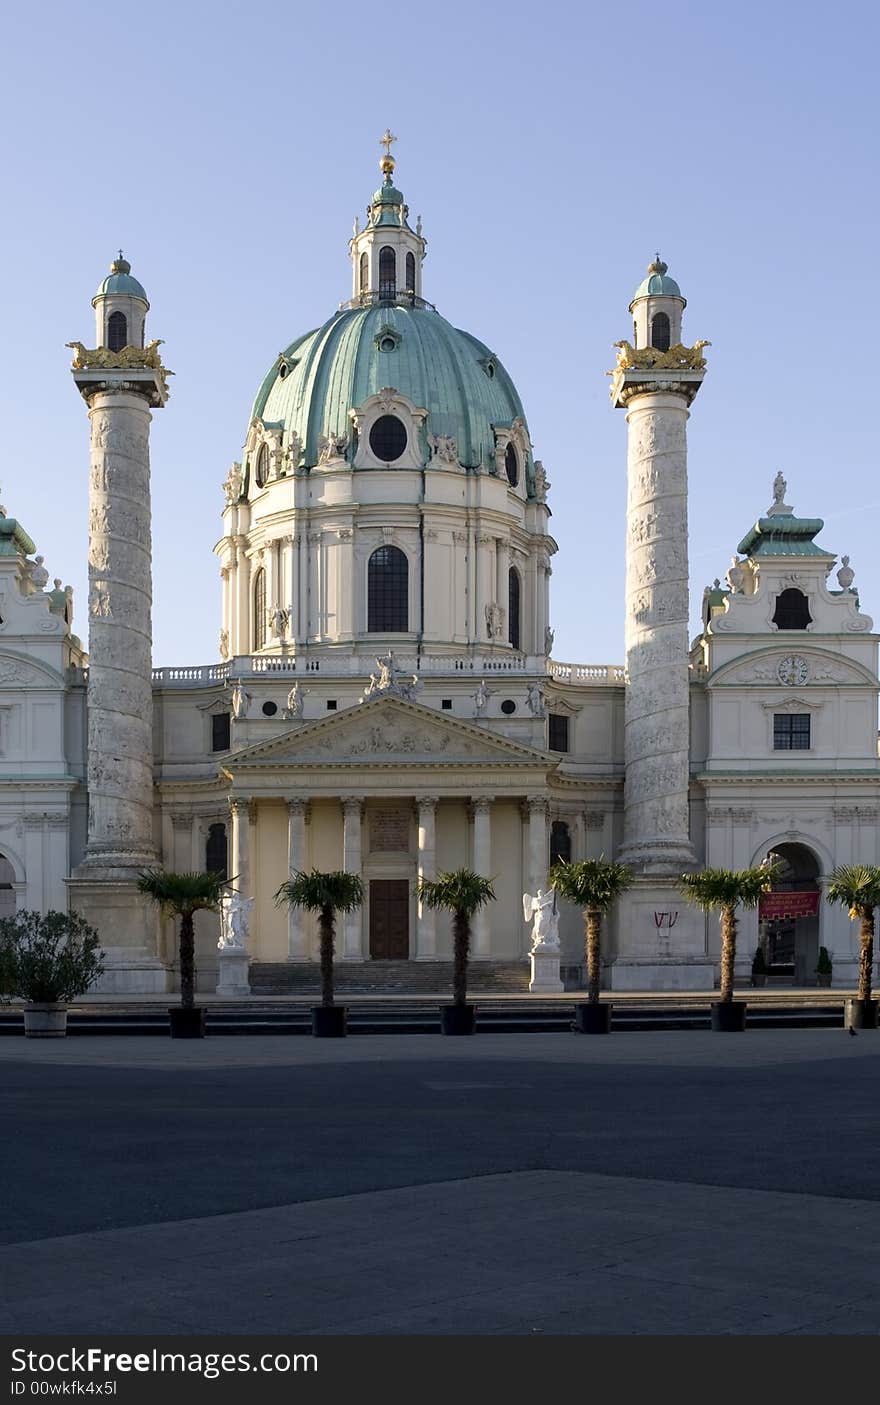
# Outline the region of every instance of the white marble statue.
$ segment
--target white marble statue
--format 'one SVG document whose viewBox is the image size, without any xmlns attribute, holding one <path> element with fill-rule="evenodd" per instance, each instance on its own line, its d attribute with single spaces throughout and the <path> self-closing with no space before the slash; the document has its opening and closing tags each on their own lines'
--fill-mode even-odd
<svg viewBox="0 0 880 1405">
<path fill-rule="evenodd" d="M 246 717 L 251 699 L 251 694 L 244 688 L 239 678 L 231 691 L 231 707 L 233 716 L 237 721 Z"/>
<path fill-rule="evenodd" d="M 250 914 L 255 902 L 255 898 L 246 898 L 237 890 L 230 890 L 223 895 L 220 906 L 221 928 L 218 944 L 218 950 L 245 950 L 249 933 Z"/>
<path fill-rule="evenodd" d="M 304 697 L 307 690 L 302 688 L 297 680 L 289 691 L 287 697 L 287 701 L 283 716 L 285 720 L 301 719 L 303 715 L 304 703 Z"/>
<path fill-rule="evenodd" d="M 34 562 L 30 564 L 29 575 L 35 590 L 42 591 L 48 583 L 49 577 L 48 572 L 44 565 L 44 557 L 41 555 L 37 555 Z"/>
<path fill-rule="evenodd" d="M 389 694 L 407 701 L 414 701 L 415 695 L 422 685 L 417 674 L 406 677 L 397 667 L 393 651 L 389 651 L 386 655 L 376 658 L 376 663 L 379 670 L 378 674 L 371 673 L 362 700 L 380 694 Z"/>
<path fill-rule="evenodd" d="M 529 709 L 532 715 L 537 718 L 543 718 L 545 714 L 544 699 L 544 695 L 542 685 L 537 682 L 532 682 L 528 684 L 526 702 Z"/>
<path fill-rule="evenodd" d="M 478 718 L 484 715 L 491 695 L 495 691 L 489 689 L 485 680 L 482 680 L 473 695 L 475 706 L 475 714 Z"/>
<path fill-rule="evenodd" d="M 544 950 L 559 951 L 559 918 L 555 890 L 551 888 L 546 894 L 539 886 L 536 896 L 528 893 L 523 894 L 523 904 L 524 922 L 532 921 L 532 952 Z"/>
</svg>

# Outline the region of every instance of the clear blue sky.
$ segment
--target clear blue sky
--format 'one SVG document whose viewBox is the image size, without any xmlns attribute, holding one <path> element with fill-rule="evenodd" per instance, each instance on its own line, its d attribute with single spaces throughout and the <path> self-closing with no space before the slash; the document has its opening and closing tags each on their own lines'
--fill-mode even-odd
<svg viewBox="0 0 880 1405">
<path fill-rule="evenodd" d="M 703 584 L 724 572 L 734 546 L 771 499 L 771 479 L 782 467 L 797 511 L 826 518 L 823 544 L 851 555 L 864 608 L 880 621 L 877 395 L 878 10 L 867 3 L 624 4 L 444 3 L 180 3 L 108 8 L 48 2 L 7 12 L 0 66 L 5 214 L 2 226 L 2 500 L 35 539 L 50 571 L 75 587 L 78 627 L 86 634 L 87 412 L 70 382 L 68 340 L 93 341 L 91 297 L 120 243 L 151 298 L 150 335 L 162 337 L 174 393 L 152 428 L 155 664 L 182 664 L 217 658 L 221 481 L 241 450 L 253 394 L 278 351 L 349 297 L 348 234 L 378 181 L 379 137 L 387 124 L 399 135 L 397 179 L 430 240 L 423 290 L 446 317 L 489 343 L 520 388 L 534 444 L 551 480 L 552 529 L 560 545 L 551 585 L 557 659 L 622 662 L 625 420 L 607 401 L 613 341 L 629 334 L 628 300 L 657 248 L 687 295 L 686 340 L 711 339 L 709 373 L 690 420 L 691 588 L 695 633 Z"/>
</svg>

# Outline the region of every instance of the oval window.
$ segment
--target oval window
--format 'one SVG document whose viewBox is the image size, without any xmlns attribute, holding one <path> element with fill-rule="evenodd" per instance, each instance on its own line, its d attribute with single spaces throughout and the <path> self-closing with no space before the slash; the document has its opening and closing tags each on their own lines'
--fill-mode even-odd
<svg viewBox="0 0 880 1405">
<path fill-rule="evenodd" d="M 380 343 L 380 350 L 384 352 L 392 352 L 396 349 L 397 343 L 393 337 L 387 336 L 382 339 Z"/>
<path fill-rule="evenodd" d="M 269 452 L 267 443 L 263 443 L 260 447 L 257 458 L 256 469 L 255 473 L 257 486 L 261 488 L 265 486 L 269 475 Z"/>
<path fill-rule="evenodd" d="M 512 715 L 516 710 L 516 704 L 514 700 L 510 699 L 506 699 L 500 704 L 501 712 L 505 715 Z"/>
<path fill-rule="evenodd" d="M 508 443 L 505 455 L 505 466 L 508 479 L 511 485 L 515 487 L 518 485 L 519 477 L 519 462 L 517 452 L 515 447 L 512 443 Z"/>
<path fill-rule="evenodd" d="M 407 446 L 407 431 L 402 421 L 394 415 L 383 415 L 376 420 L 369 433 L 369 445 L 376 458 L 386 463 L 394 462 L 402 456 Z"/>
</svg>

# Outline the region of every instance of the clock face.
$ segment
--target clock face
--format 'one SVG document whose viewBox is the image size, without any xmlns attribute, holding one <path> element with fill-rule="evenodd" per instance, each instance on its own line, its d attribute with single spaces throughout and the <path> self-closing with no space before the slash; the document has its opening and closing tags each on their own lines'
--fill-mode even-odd
<svg viewBox="0 0 880 1405">
<path fill-rule="evenodd" d="M 777 677 L 782 684 L 789 686 L 803 686 L 809 679 L 809 668 L 807 662 L 802 656 L 790 655 L 785 657 L 779 662 L 777 670 Z"/>
</svg>

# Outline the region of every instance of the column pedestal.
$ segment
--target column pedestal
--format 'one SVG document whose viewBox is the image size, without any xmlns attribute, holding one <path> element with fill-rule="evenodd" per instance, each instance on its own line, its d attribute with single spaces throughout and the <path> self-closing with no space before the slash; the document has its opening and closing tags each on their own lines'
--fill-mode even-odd
<svg viewBox="0 0 880 1405">
<path fill-rule="evenodd" d="M 615 954 L 607 974 L 610 988 L 622 990 L 690 990 L 711 991 L 714 987 L 715 963 L 708 953 L 706 916 L 683 897 L 674 881 L 639 875 L 631 887 L 618 900 L 613 910 L 613 919 L 602 933 L 605 958 L 613 948 Z"/>
<path fill-rule="evenodd" d="M 219 967 L 219 975 L 216 991 L 218 995 L 229 997 L 240 997 L 250 995 L 249 970 L 250 959 L 247 950 L 243 948 L 222 948 L 218 949 Z"/>
<path fill-rule="evenodd" d="M 560 976 L 560 954 L 558 949 L 546 952 L 539 950 L 532 952 L 530 957 L 531 969 L 531 978 L 529 984 L 529 991 L 533 993 L 558 993 L 564 991 L 564 986 Z"/>
<path fill-rule="evenodd" d="M 79 912 L 101 935 L 105 958 L 105 971 L 93 990 L 104 993 L 166 993 L 170 988 L 170 972 L 158 955 L 160 913 L 158 907 L 137 889 L 136 880 L 116 881 L 75 877 L 67 881 L 70 908 Z M 125 940 L 122 944 L 105 941 L 105 936 L 124 934 Z"/>
</svg>

